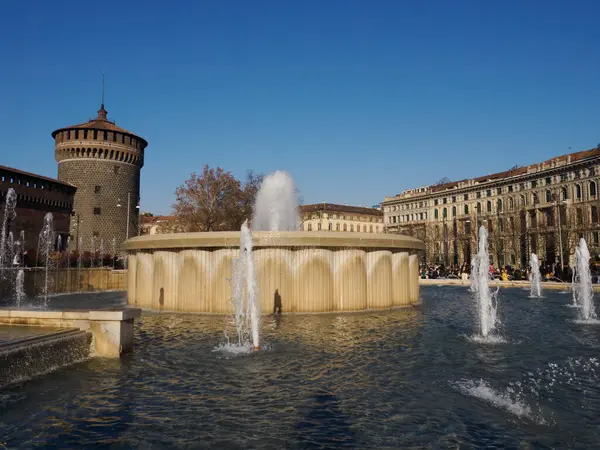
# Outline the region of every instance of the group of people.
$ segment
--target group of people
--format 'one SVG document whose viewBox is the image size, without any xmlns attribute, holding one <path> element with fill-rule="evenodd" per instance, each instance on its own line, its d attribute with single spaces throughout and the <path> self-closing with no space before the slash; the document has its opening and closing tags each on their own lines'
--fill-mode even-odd
<svg viewBox="0 0 600 450">
<path fill-rule="evenodd" d="M 420 264 L 420 277 L 423 279 L 436 279 L 443 278 L 469 280 L 471 268 L 470 264 L 466 262 L 460 265 L 457 264 L 446 266 L 442 264 Z M 499 267 L 490 264 L 490 274 L 493 278 L 505 281 L 514 280 L 531 280 L 532 270 L 529 265 L 524 269 L 508 265 Z M 545 264 L 540 266 L 540 271 L 543 281 L 571 282 L 573 277 L 573 269 L 567 264 L 561 268 L 560 264 Z M 592 275 L 592 279 L 596 282 L 600 283 L 600 266 L 591 263 L 590 267 Z"/>
</svg>

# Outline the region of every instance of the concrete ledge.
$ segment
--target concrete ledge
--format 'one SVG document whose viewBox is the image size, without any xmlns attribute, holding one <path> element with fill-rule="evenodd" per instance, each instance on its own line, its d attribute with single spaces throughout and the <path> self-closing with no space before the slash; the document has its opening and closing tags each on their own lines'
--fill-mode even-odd
<svg viewBox="0 0 600 450">
<path fill-rule="evenodd" d="M 32 335 L 0 342 L 0 352 L 12 351 L 15 348 L 25 345 L 31 345 L 45 341 L 49 338 L 59 338 L 81 333 L 81 330 L 74 328 L 67 328 L 56 331 Z"/>
<path fill-rule="evenodd" d="M 134 319 L 141 316 L 141 309 L 124 307 L 106 310 L 88 311 L 45 311 L 10 309 L 0 309 L 0 324 L 48 326 L 75 329 L 92 332 L 93 337 L 93 344 L 95 352 L 100 356 L 109 357 L 118 357 L 123 353 L 131 351 L 133 344 L 133 331 Z"/>
<path fill-rule="evenodd" d="M 112 321 L 123 321 L 140 317 L 141 315 L 141 309 L 137 308 L 123 308 L 125 309 L 111 310 L 89 311 L 89 320 Z"/>
<path fill-rule="evenodd" d="M 34 335 L 2 342 L 0 346 L 0 387 L 2 387 L 53 371 L 57 369 L 89 358 L 92 338 L 91 333 L 72 328 Z"/>
<path fill-rule="evenodd" d="M 319 231 L 315 232 L 294 231 L 282 232 L 252 231 L 253 249 L 277 247 L 282 248 L 292 247 L 296 248 L 307 247 L 316 247 L 324 249 L 335 248 L 354 248 L 385 249 L 393 252 L 400 251 L 406 251 L 423 252 L 426 245 L 421 241 L 413 237 L 397 234 Z M 129 239 L 121 245 L 121 250 L 128 251 L 166 249 L 176 249 L 180 251 L 185 249 L 202 248 L 234 248 L 240 246 L 240 232 L 235 231 L 227 232 L 212 232 L 178 233 L 140 236 Z"/>
</svg>

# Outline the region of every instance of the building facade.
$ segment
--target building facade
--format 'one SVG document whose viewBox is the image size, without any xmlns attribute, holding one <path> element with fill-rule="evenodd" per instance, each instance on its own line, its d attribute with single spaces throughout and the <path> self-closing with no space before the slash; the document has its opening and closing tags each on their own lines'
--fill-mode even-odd
<svg viewBox="0 0 600 450">
<path fill-rule="evenodd" d="M 107 119 L 107 112 L 102 104 L 96 118 L 84 123 L 55 130 L 52 135 L 55 141 L 55 158 L 58 163 L 58 180 L 76 186 L 77 190 L 74 198 L 73 213 L 70 229 L 72 250 L 96 251 L 103 240 L 107 244 L 114 241 L 117 247 L 126 239 L 138 234 L 138 222 L 140 182 L 140 171 L 143 166 L 145 150 L 148 144 L 146 140 L 116 125 Z"/>
<path fill-rule="evenodd" d="M 177 232 L 182 232 L 176 228 L 176 216 L 164 216 L 142 215 L 140 218 L 140 235 L 148 235 L 165 234 Z"/>
<path fill-rule="evenodd" d="M 43 226 L 45 214 L 49 212 L 53 214 L 54 229 L 56 238 L 55 247 L 59 250 L 64 249 L 69 235 L 70 219 L 76 191 L 76 187 L 58 180 L 0 165 L 0 221 L 4 215 L 5 203 L 8 190 L 13 187 L 17 196 L 16 215 L 14 219 L 8 217 L 6 233 L 13 233 L 13 240 L 19 240 L 23 231 L 24 242 L 23 249 L 28 251 L 37 250 L 39 234 Z M 58 241 L 59 237 L 63 248 L 58 248 Z"/>
<path fill-rule="evenodd" d="M 412 189 L 392 197 L 386 197 L 382 203 L 386 232 L 413 235 L 426 243 L 425 262 L 449 265 L 469 262 L 476 251 L 478 227 L 487 226 L 490 255 L 494 265 L 527 266 L 532 252 L 544 263 L 572 264 L 574 249 L 580 238 L 585 238 L 593 256 L 600 252 L 599 234 L 600 228 L 599 217 L 600 147 L 553 158 L 543 162 L 477 178 Z"/>
<path fill-rule="evenodd" d="M 383 212 L 379 209 L 324 203 L 303 205 L 299 208 L 302 222 L 301 230 L 308 231 L 338 231 L 376 233 L 384 232 Z"/>
</svg>

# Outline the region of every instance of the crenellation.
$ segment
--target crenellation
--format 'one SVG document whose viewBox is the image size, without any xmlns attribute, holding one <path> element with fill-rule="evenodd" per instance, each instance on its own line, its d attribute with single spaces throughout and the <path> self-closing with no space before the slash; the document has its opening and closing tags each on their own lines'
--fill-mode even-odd
<svg viewBox="0 0 600 450">
<path fill-rule="evenodd" d="M 138 235 L 138 225 L 140 178 L 140 172 L 143 165 L 143 156 L 147 143 L 144 139 L 118 127 L 106 118 L 107 113 L 103 106 L 98 112 L 98 117 L 85 123 L 54 131 L 52 135 L 55 139 L 55 158 L 58 163 L 58 178 L 77 187 L 73 203 L 73 216 L 70 228 L 72 250 L 76 249 L 80 237 L 83 245 L 82 251 L 95 251 L 91 248 L 93 236 L 97 247 L 102 239 L 106 245 L 114 239 L 118 247 L 126 238 Z"/>
</svg>

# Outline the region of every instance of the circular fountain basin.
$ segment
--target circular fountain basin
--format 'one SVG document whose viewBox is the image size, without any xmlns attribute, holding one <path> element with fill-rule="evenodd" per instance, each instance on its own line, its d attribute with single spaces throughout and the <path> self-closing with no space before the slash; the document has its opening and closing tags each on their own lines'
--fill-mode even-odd
<svg viewBox="0 0 600 450">
<path fill-rule="evenodd" d="M 276 302 L 280 302 L 284 313 L 298 313 L 356 311 L 407 306 L 419 303 L 418 266 L 418 253 L 424 251 L 424 243 L 412 237 L 400 235 L 342 232 L 269 232 L 253 231 L 253 255 L 262 314 L 272 313 Z M 226 314 L 232 311 L 232 290 L 231 283 L 233 262 L 239 255 L 240 232 L 199 232 L 134 237 L 125 242 L 120 249 L 128 252 L 128 304 L 159 310 Z"/>
</svg>

